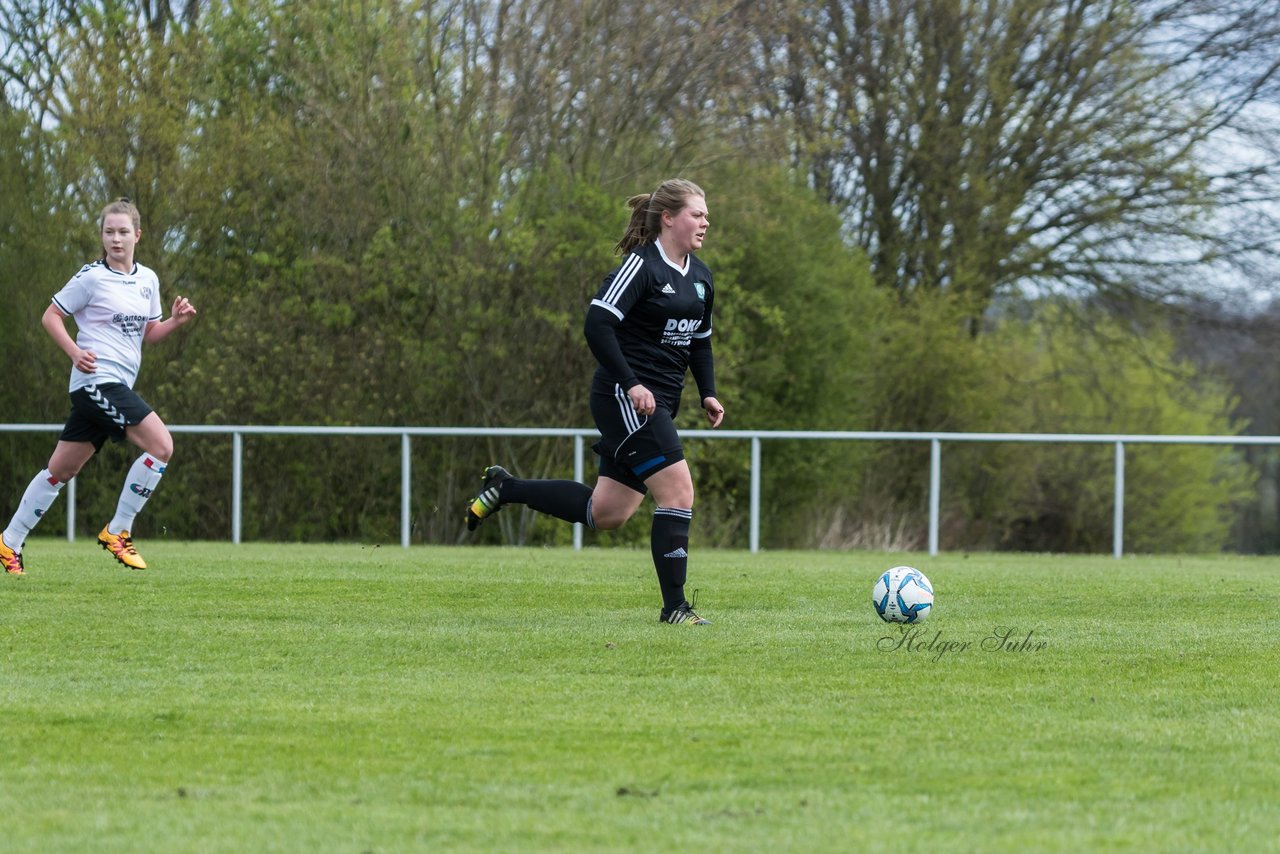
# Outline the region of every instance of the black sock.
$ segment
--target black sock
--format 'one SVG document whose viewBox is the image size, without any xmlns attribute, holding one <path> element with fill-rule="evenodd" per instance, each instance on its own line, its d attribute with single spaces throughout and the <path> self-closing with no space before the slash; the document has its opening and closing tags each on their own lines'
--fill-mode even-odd
<svg viewBox="0 0 1280 854">
<path fill-rule="evenodd" d="M 525 480 L 512 478 L 501 483 L 500 500 L 503 504 L 514 503 L 523 504 L 536 511 L 548 514 L 572 523 L 582 523 L 594 527 L 589 510 L 592 489 L 584 484 L 570 480 Z"/>
<path fill-rule="evenodd" d="M 691 509 L 659 508 L 654 511 L 651 540 L 652 555 L 662 593 L 665 610 L 673 609 L 685 601 L 684 588 L 687 574 L 688 538 L 692 513 Z"/>
</svg>

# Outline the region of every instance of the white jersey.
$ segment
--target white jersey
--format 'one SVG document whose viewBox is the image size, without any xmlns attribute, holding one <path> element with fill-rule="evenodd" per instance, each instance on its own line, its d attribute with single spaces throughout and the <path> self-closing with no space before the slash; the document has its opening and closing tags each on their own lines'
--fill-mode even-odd
<svg viewBox="0 0 1280 854">
<path fill-rule="evenodd" d="M 100 260 L 85 265 L 51 300 L 62 313 L 73 317 L 77 325 L 76 344 L 82 349 L 94 351 L 97 357 L 95 373 L 86 373 L 72 366 L 69 391 L 101 383 L 119 382 L 133 388 L 140 368 L 143 337 L 147 324 L 162 318 L 158 278 L 150 268 L 135 263 L 133 273 L 116 272 Z"/>
</svg>

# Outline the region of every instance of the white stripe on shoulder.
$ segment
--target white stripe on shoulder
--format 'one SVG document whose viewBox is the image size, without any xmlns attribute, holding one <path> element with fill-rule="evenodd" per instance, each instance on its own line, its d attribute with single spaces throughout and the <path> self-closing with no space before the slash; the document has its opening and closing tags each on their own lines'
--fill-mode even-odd
<svg viewBox="0 0 1280 854">
<path fill-rule="evenodd" d="M 591 305 L 600 307 L 608 311 L 614 315 L 620 320 L 624 319 L 623 313 L 616 307 L 610 304 L 597 299 L 593 299 Z"/>
<path fill-rule="evenodd" d="M 644 260 L 637 254 L 633 253 L 624 260 L 609 289 L 602 298 L 609 303 L 616 303 L 622 294 L 632 281 L 643 266 Z"/>
</svg>

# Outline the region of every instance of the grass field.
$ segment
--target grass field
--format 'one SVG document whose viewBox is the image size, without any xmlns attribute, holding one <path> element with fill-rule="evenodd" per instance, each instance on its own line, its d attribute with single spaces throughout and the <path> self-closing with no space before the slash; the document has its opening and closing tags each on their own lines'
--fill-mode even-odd
<svg viewBox="0 0 1280 854">
<path fill-rule="evenodd" d="M 35 539 L 27 545 L 28 577 L 0 579 L 0 851 L 324 851 L 505 850 L 938 851 L 1273 850 L 1280 835 L 1280 713 L 1275 694 L 1280 665 L 1280 560 L 1269 558 L 1148 558 L 696 552 L 690 570 L 711 627 L 660 626 L 648 551 L 369 547 L 138 541 L 153 569 L 139 574 L 118 567 L 93 543 Z M 937 588 L 937 610 L 917 634 L 904 636 L 875 617 L 868 596 L 877 571 L 903 561 L 923 568 Z"/>
</svg>

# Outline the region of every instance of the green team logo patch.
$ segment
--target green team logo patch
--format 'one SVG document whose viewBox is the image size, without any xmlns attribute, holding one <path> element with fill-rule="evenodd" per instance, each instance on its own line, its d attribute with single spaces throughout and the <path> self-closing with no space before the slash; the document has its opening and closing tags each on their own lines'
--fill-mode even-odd
<svg viewBox="0 0 1280 854">
<path fill-rule="evenodd" d="M 694 285 L 697 295 L 700 301 L 705 301 L 706 298 L 705 293 L 705 284 L 701 282 L 696 282 Z"/>
</svg>

